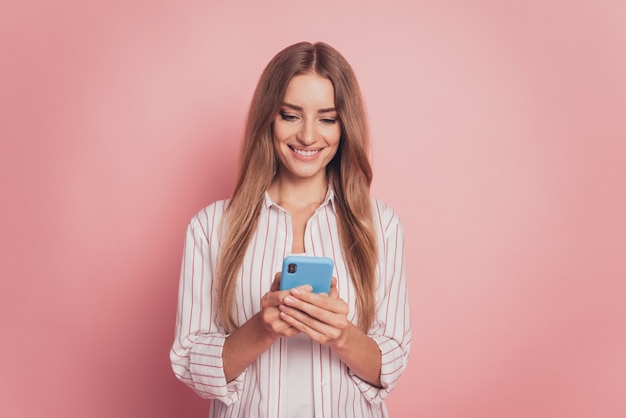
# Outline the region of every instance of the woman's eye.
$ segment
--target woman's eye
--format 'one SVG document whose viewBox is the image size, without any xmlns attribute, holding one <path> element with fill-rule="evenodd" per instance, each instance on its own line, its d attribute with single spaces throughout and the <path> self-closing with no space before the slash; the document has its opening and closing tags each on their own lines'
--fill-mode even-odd
<svg viewBox="0 0 626 418">
<path fill-rule="evenodd" d="M 320 121 L 325 124 L 332 124 L 336 123 L 337 120 L 332 118 L 325 118 Z"/>
<path fill-rule="evenodd" d="M 293 121 L 297 119 L 297 116 L 290 114 L 288 114 L 284 112 L 280 112 L 281 118 L 286 121 Z"/>
</svg>

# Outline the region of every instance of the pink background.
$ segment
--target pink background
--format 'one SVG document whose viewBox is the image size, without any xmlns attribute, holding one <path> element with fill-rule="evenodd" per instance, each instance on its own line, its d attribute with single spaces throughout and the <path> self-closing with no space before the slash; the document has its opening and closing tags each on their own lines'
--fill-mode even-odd
<svg viewBox="0 0 626 418">
<path fill-rule="evenodd" d="M 368 104 L 374 141 L 375 193 L 399 213 L 405 226 L 414 341 L 409 367 L 387 402 L 393 417 L 479 417 L 626 417 L 626 132 L 626 4 L 622 0 L 462 1 L 237 2 L 116 0 L 68 1 L 3 0 L 0 6 L 0 327 L 0 417 L 205 417 L 210 405 L 173 378 L 167 356 L 173 335 L 178 277 L 185 226 L 196 210 L 230 193 L 245 110 L 263 66 L 280 48 L 300 40 L 325 40 L 339 49 L 354 66 Z"/>
</svg>

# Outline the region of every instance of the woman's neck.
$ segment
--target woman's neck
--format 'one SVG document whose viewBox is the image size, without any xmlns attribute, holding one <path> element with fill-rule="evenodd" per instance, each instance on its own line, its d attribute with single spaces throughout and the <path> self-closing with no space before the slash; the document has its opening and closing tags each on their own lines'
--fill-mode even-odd
<svg viewBox="0 0 626 418">
<path fill-rule="evenodd" d="M 278 175 L 271 185 L 268 192 L 273 201 L 285 208 L 299 209 L 313 205 L 316 207 L 322 203 L 326 196 L 328 188 L 328 183 L 326 177 L 315 179 L 286 179 Z"/>
</svg>

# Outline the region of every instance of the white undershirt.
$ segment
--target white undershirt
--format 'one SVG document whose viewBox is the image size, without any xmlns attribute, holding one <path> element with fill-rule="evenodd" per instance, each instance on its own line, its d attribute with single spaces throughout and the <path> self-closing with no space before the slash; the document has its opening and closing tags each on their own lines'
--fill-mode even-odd
<svg viewBox="0 0 626 418">
<path fill-rule="evenodd" d="M 285 417 L 290 418 L 314 418 L 313 378 L 312 361 L 312 346 L 310 338 L 305 334 L 302 333 L 287 339 L 286 362 L 286 389 L 285 404 L 286 412 Z"/>
</svg>

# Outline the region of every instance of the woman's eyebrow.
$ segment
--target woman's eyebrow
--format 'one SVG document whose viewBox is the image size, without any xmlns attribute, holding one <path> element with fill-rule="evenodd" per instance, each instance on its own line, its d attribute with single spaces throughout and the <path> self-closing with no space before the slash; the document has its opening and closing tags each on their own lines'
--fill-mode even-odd
<svg viewBox="0 0 626 418">
<path fill-rule="evenodd" d="M 299 106 L 285 102 L 283 102 L 283 105 L 297 111 L 303 111 L 303 107 Z M 330 107 L 332 108 L 326 108 L 318 109 L 318 113 L 324 113 L 335 112 L 336 108 L 334 107 Z"/>
</svg>

